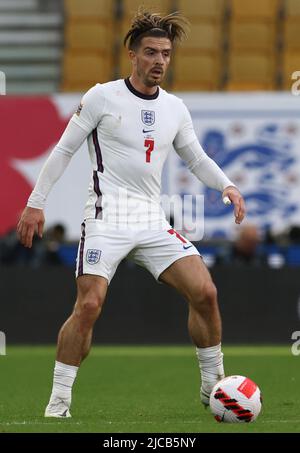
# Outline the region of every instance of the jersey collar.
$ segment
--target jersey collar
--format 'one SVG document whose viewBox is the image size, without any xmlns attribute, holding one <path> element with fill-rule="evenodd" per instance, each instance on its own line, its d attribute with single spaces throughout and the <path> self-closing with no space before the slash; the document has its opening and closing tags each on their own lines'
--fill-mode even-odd
<svg viewBox="0 0 300 453">
<path fill-rule="evenodd" d="M 147 95 L 140 92 L 135 89 L 128 78 L 127 77 L 124 81 L 128 89 L 136 96 L 145 100 L 153 100 L 158 98 L 159 94 L 159 87 L 157 87 L 157 92 L 152 95 Z"/>
</svg>

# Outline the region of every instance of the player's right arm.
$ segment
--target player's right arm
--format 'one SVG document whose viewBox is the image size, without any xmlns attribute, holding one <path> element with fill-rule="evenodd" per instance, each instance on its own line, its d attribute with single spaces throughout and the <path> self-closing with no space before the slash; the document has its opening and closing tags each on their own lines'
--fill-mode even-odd
<svg viewBox="0 0 300 453">
<path fill-rule="evenodd" d="M 32 245 L 32 241 L 35 231 L 41 238 L 45 221 L 43 212 L 48 194 L 56 182 L 64 172 L 73 156 L 87 137 L 98 124 L 104 103 L 101 91 L 97 85 L 87 92 L 83 98 L 80 109 L 73 116 L 67 126 L 60 140 L 49 156 L 40 173 L 36 184 L 28 200 L 27 205 L 22 213 L 17 227 L 17 231 L 20 242 L 26 247 L 30 248 Z"/>
<path fill-rule="evenodd" d="M 43 212 L 48 194 L 55 183 L 61 176 L 67 167 L 72 157 L 88 135 L 86 131 L 76 124 L 71 120 L 65 130 L 60 140 L 49 156 L 40 173 L 35 186 L 28 200 L 27 205 L 22 213 L 17 227 L 17 231 L 20 242 L 26 247 L 31 248 L 34 233 L 37 232 L 40 238 L 42 237 L 44 224 L 45 221 Z"/>
<path fill-rule="evenodd" d="M 21 243 L 26 247 L 31 248 L 33 236 L 36 231 L 38 235 L 41 238 L 43 234 L 43 229 L 45 221 L 43 210 L 41 209 L 32 208 L 28 206 L 26 206 L 22 213 L 22 214 L 18 223 L 17 230 L 18 236 Z"/>
</svg>

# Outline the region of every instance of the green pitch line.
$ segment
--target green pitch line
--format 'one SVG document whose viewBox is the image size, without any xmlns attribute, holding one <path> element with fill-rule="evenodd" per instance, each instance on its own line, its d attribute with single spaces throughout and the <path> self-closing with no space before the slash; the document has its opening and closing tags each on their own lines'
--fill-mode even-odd
<svg viewBox="0 0 300 453">
<path fill-rule="evenodd" d="M 122 345 L 118 346 L 93 346 L 90 357 L 93 356 L 109 356 L 113 355 L 124 356 L 189 356 L 194 356 L 194 350 L 193 346 L 125 346 Z M 222 349 L 226 356 L 237 356 L 241 355 L 254 356 L 291 356 L 291 346 L 264 346 L 257 345 L 251 346 L 228 346 L 224 345 Z M 42 355 L 48 354 L 52 356 L 55 354 L 55 348 L 52 346 L 11 346 L 7 348 L 7 355 L 24 354 L 37 355 L 44 354 Z"/>
<path fill-rule="evenodd" d="M 171 433 L 212 432 L 300 432 L 300 356 L 292 356 L 290 346 L 224 346 L 226 374 L 242 374 L 250 377 L 260 386 L 264 399 L 263 411 L 257 421 L 251 424 L 237 424 L 231 425 L 217 424 L 208 410 L 204 410 L 199 401 L 199 373 L 194 348 L 190 346 L 159 347 L 143 346 L 139 347 L 123 346 L 94 346 L 89 358 L 82 365 L 73 391 L 72 419 L 61 420 L 45 419 L 43 414 L 51 389 L 55 350 L 54 346 L 38 347 L 25 346 L 19 347 L 7 347 L 7 356 L 0 356 L 0 379 L 1 391 L 0 414 L 0 432 L 135 432 L 167 432 Z"/>
</svg>

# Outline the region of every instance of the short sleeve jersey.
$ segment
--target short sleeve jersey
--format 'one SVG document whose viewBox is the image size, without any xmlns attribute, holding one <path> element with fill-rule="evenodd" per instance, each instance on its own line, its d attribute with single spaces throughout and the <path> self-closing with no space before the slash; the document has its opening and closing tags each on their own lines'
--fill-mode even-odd
<svg viewBox="0 0 300 453">
<path fill-rule="evenodd" d="M 88 133 L 88 147 L 93 171 L 89 189 L 89 196 L 85 211 L 85 218 L 93 218 L 102 219 L 109 222 L 120 221 L 128 222 L 129 216 L 134 221 L 141 221 L 149 212 L 149 207 L 162 216 L 162 212 L 159 207 L 161 187 L 161 177 L 164 164 L 169 153 L 174 148 L 179 149 L 197 140 L 190 115 L 185 105 L 180 99 L 159 87 L 155 95 L 144 95 L 136 91 L 128 80 L 121 79 L 103 84 L 98 84 L 91 88 L 83 97 L 82 102 L 77 112 L 71 119 Z"/>
</svg>

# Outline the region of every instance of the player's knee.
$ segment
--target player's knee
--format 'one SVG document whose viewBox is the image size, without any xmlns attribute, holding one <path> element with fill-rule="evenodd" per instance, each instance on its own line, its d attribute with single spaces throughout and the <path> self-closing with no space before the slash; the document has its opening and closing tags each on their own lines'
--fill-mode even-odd
<svg viewBox="0 0 300 453">
<path fill-rule="evenodd" d="M 102 305 L 101 300 L 96 298 L 95 296 L 93 299 L 93 297 L 85 300 L 82 305 L 82 310 L 84 314 L 84 315 L 91 316 L 96 316 Z"/>
<path fill-rule="evenodd" d="M 78 306 L 77 314 L 82 322 L 86 324 L 93 324 L 99 315 L 104 302 L 103 298 L 97 292 L 89 291 L 85 296 L 79 303 L 79 308 Z"/>
<path fill-rule="evenodd" d="M 193 293 L 192 297 L 190 301 L 194 308 L 199 309 L 213 309 L 217 302 L 217 289 L 212 281 L 208 281 L 203 284 L 196 287 Z"/>
<path fill-rule="evenodd" d="M 204 298 L 211 303 L 215 303 L 217 300 L 217 289 L 213 282 L 211 281 L 204 285 Z"/>
</svg>

